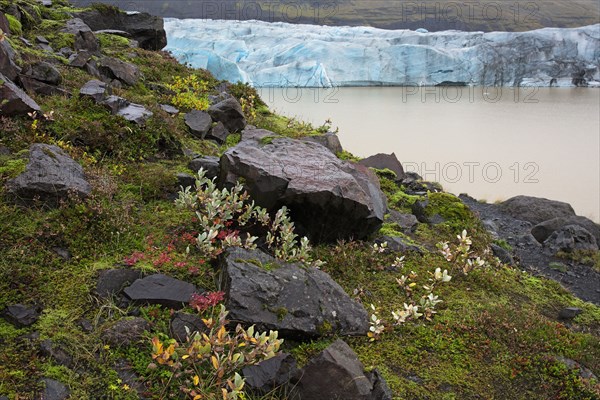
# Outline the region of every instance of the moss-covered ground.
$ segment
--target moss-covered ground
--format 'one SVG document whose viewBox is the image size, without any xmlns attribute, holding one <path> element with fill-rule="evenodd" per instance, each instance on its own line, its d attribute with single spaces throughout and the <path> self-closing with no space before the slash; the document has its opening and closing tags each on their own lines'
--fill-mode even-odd
<svg viewBox="0 0 600 400">
<path fill-rule="evenodd" d="M 185 251 L 197 233 L 193 215 L 175 208 L 172 199 L 177 190 L 174 174 L 187 171 L 183 147 L 204 154 L 217 155 L 240 140 L 235 134 L 222 146 L 192 138 L 186 130 L 182 116 L 169 116 L 158 105 L 173 102 L 165 87 L 179 77 L 194 75 L 206 83 L 207 95 L 219 84 L 207 72 L 182 66 L 166 53 L 130 48 L 123 38 L 99 37 L 103 53 L 138 64 L 144 77 L 134 86 L 115 90 L 116 94 L 148 107 L 154 114 L 144 128 L 132 124 L 77 96 L 77 91 L 91 76 L 58 60 L 64 88 L 75 94 L 71 97 L 34 97 L 49 118 L 0 118 L 0 145 L 8 147 L 12 155 L 0 155 L 0 309 L 17 302 L 41 307 L 41 317 L 32 327 L 17 329 L 0 317 L 0 394 L 13 399 L 31 399 L 40 388 L 40 377 L 57 378 L 68 386 L 74 399 L 138 399 L 133 389 L 117 376 L 114 367 L 118 360 L 126 359 L 143 381 L 145 395 L 151 398 L 178 398 L 178 391 L 165 393 L 170 378 L 147 368 L 151 361 L 151 336 L 168 334 L 169 310 L 157 306 L 141 307 L 139 314 L 151 323 L 151 330 L 141 342 L 122 348 L 113 348 L 102 343 L 102 327 L 136 310 L 93 296 L 98 271 L 118 267 L 164 272 L 212 290 L 218 290 L 211 261 L 192 250 L 188 256 Z M 448 221 L 434 226 L 420 224 L 414 233 L 402 234 L 425 249 L 424 254 L 408 253 L 401 268 L 389 268 L 400 254 L 374 252 L 370 242 L 343 242 L 315 248 L 315 256 L 326 262 L 323 268 L 350 294 L 370 308 L 388 325 L 378 341 L 363 337 L 346 339 L 367 368 L 379 368 L 398 399 L 600 399 L 599 382 L 580 378 L 577 369 L 570 370 L 555 358 L 559 356 L 575 360 L 600 375 L 600 307 L 578 300 L 555 283 L 498 263 L 484 252 L 491 240 L 472 213 L 449 194 L 429 194 L 431 214 L 438 213 Z M 3 185 L 25 169 L 28 146 L 36 141 L 60 146 L 83 165 L 95 190 L 87 200 L 72 199 L 51 210 L 41 205 L 24 208 L 11 202 Z M 0 1 L 0 9 L 14 3 L 27 12 L 20 26 L 11 19 L 10 23 L 29 40 L 44 34 L 55 49 L 71 45 L 72 36 L 57 33 L 72 9 L 66 2 L 56 1 L 52 8 L 41 7 L 33 0 Z M 251 88 L 237 84 L 230 91 L 243 101 L 251 123 L 284 136 L 299 137 L 327 130 L 274 115 L 263 105 Z M 403 308 L 403 303 L 419 298 L 436 268 L 448 269 L 453 280 L 435 288 L 442 301 L 430 321 L 422 319 L 394 327 L 391 312 Z M 473 238 L 473 249 L 489 262 L 465 275 L 440 255 L 435 243 L 453 240 L 465 228 Z M 419 197 L 406 194 L 391 178 L 380 177 L 391 208 L 408 212 Z M 322 339 L 304 343 L 288 341 L 283 346 L 302 363 L 336 339 L 326 333 Z M 38 342 L 48 338 L 64 347 L 74 359 L 70 369 L 40 355 Z M 7 38 L 17 52 L 21 66 L 49 57 L 48 53 L 27 47 L 13 35 Z M 578 306 L 584 311 L 570 323 L 557 320 L 558 310 L 568 306 Z M 416 285 L 408 289 L 397 282 L 402 275 L 409 275 Z M 400 234 L 400 228 L 387 222 L 381 233 Z M 88 334 L 79 326 L 82 319 L 89 320 L 95 330 Z M 73 256 L 66 261 L 57 254 L 56 248 L 67 248 Z"/>
</svg>

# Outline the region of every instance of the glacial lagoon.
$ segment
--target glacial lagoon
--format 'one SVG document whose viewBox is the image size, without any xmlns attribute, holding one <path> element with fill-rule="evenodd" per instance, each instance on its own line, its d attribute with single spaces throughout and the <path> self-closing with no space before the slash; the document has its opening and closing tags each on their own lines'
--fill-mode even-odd
<svg viewBox="0 0 600 400">
<path fill-rule="evenodd" d="M 322 89 L 268 88 L 259 89 L 261 96 L 273 110 L 319 126 L 330 119 L 334 128 L 338 126 L 340 140 L 346 150 L 363 157 L 380 152 L 396 154 L 408 171 L 415 171 L 427 179 L 440 182 L 446 190 L 456 194 L 467 193 L 476 198 L 490 202 L 502 200 L 521 194 L 550 198 L 570 203 L 578 214 L 600 221 L 600 90 L 587 88 L 433 87 L 352 87 Z"/>
</svg>

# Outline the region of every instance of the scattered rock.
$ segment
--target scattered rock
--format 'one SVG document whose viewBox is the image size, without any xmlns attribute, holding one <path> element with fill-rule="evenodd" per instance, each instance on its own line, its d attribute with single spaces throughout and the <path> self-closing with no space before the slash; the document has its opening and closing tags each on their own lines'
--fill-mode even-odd
<svg viewBox="0 0 600 400">
<path fill-rule="evenodd" d="M 95 291 L 97 295 L 103 298 L 108 298 L 120 294 L 124 287 L 134 282 L 142 277 L 142 272 L 130 269 L 112 269 L 100 271 Z"/>
<path fill-rule="evenodd" d="M 94 54 L 100 52 L 100 47 L 99 42 L 93 32 L 89 31 L 80 31 L 75 34 L 75 40 L 74 47 L 76 51 L 87 51 Z"/>
<path fill-rule="evenodd" d="M 492 250 L 493 255 L 499 259 L 502 263 L 513 266 L 516 265 L 512 256 L 507 250 L 495 244 L 491 244 L 490 246 Z"/>
<path fill-rule="evenodd" d="M 401 253 L 411 252 L 416 252 L 422 255 L 422 251 L 420 247 L 416 245 L 411 243 L 406 239 L 402 237 L 396 236 L 389 236 L 385 235 L 375 239 L 374 242 L 378 244 L 387 243 L 387 248 L 389 251 Z"/>
<path fill-rule="evenodd" d="M 40 343 L 40 351 L 43 356 L 48 357 L 53 359 L 56 364 L 64 366 L 70 369 L 73 365 L 73 359 L 69 353 L 61 346 L 56 344 L 50 339 L 46 339 Z"/>
<path fill-rule="evenodd" d="M 323 146 L 310 142 L 278 137 L 271 132 L 272 136 L 265 136 L 260 140 L 249 139 L 254 133 L 246 128 L 242 135 L 243 141 L 226 151 L 221 158 L 220 182 L 226 186 L 232 186 L 238 179 L 243 178 L 247 190 L 257 204 L 270 210 L 274 210 L 286 205 L 299 232 L 310 237 L 315 242 L 350 238 L 361 239 L 378 230 L 381 225 L 387 207 L 385 197 L 380 190 L 378 178 L 366 167 L 340 160 Z M 270 131 L 258 130 L 255 137 Z"/>
<path fill-rule="evenodd" d="M 47 62 L 43 61 L 32 65 L 28 68 L 25 74 L 36 80 L 47 83 L 51 85 L 59 85 L 62 81 L 62 77 L 59 71 L 51 64 Z"/>
<path fill-rule="evenodd" d="M 307 136 L 302 140 L 318 143 L 324 146 L 329 149 L 332 153 L 336 155 L 344 151 L 339 139 L 338 135 L 332 132 L 327 132 L 327 133 L 320 135 Z"/>
<path fill-rule="evenodd" d="M 579 376 L 583 379 L 589 380 L 593 379 L 594 380 L 599 380 L 596 376 L 590 369 L 586 367 L 574 360 L 565 357 L 559 356 L 555 356 L 556 361 L 560 362 L 567 366 L 571 370 L 575 369 L 579 370 Z"/>
<path fill-rule="evenodd" d="M 69 65 L 73 67 L 82 68 L 84 68 L 92 56 L 90 52 L 86 51 L 79 51 L 79 52 L 72 54 L 69 58 Z"/>
<path fill-rule="evenodd" d="M 390 170 L 396 174 L 396 180 L 403 180 L 405 177 L 404 170 L 401 164 L 394 153 L 388 154 L 380 153 L 375 155 L 368 157 L 359 161 L 360 164 L 368 167 L 377 169 L 381 170 L 386 169 Z"/>
<path fill-rule="evenodd" d="M 141 105 L 132 103 L 128 103 L 125 107 L 121 108 L 116 114 L 122 117 L 128 121 L 133 122 L 139 125 L 143 126 L 150 117 L 154 114 Z"/>
<path fill-rule="evenodd" d="M 116 79 L 127 85 L 133 85 L 138 81 L 140 73 L 138 67 L 133 64 L 125 62 L 115 58 L 105 57 L 98 61 L 98 68 L 101 74 L 106 77 L 112 79 Z"/>
<path fill-rule="evenodd" d="M 176 108 L 170 105 L 165 104 L 161 104 L 160 107 L 163 111 L 167 112 L 168 114 L 175 115 L 179 113 L 179 109 Z"/>
<path fill-rule="evenodd" d="M 214 140 L 218 143 L 221 144 L 225 142 L 230 133 L 227 129 L 222 122 L 218 122 L 215 126 L 213 126 L 206 136 L 206 139 L 213 140 Z"/>
<path fill-rule="evenodd" d="M 113 346 L 129 346 L 141 340 L 144 332 L 150 330 L 150 324 L 145 319 L 138 317 L 131 318 L 127 317 L 119 320 L 103 331 L 102 336 L 103 340 Z"/>
<path fill-rule="evenodd" d="M 211 106 L 230 98 L 233 98 L 233 96 L 226 92 L 222 91 L 217 95 L 209 95 L 208 97 L 209 103 Z M 214 89 L 218 91 L 218 88 Z"/>
<path fill-rule="evenodd" d="M 30 326 L 36 322 L 39 317 L 39 313 L 34 307 L 30 307 L 20 304 L 8 305 L 3 311 L 2 315 L 6 320 L 18 328 Z"/>
<path fill-rule="evenodd" d="M 45 387 L 42 393 L 38 398 L 38 400 L 65 400 L 70 396 L 70 392 L 66 386 L 60 382 L 53 379 L 44 378 L 40 381 L 42 381 Z"/>
<path fill-rule="evenodd" d="M 207 112 L 198 110 L 194 110 L 190 112 L 185 114 L 184 119 L 186 124 L 190 130 L 193 135 L 203 140 L 211 129 L 212 125 L 212 121 L 211 117 Z"/>
<path fill-rule="evenodd" d="M 22 90 L 0 72 L 0 98 L 3 100 L 0 103 L 0 115 L 9 117 L 13 116 L 22 115 L 32 112 L 40 112 L 41 109 L 37 103 Z"/>
<path fill-rule="evenodd" d="M 561 217 L 548 220 L 534 226 L 531 230 L 532 235 L 541 243 L 542 243 L 554 232 L 568 225 L 578 225 L 590 232 L 596 238 L 596 243 L 600 244 L 600 225 L 587 218 L 580 216 L 573 216 L 569 217 Z"/>
<path fill-rule="evenodd" d="M 113 95 L 110 95 L 103 100 L 98 103 L 103 106 L 107 109 L 115 116 L 120 110 L 124 108 L 130 104 L 127 100 L 121 97 Z"/>
<path fill-rule="evenodd" d="M 137 280 L 124 290 L 125 295 L 130 299 L 137 303 L 148 304 L 160 304 L 170 308 L 179 309 L 189 303 L 192 294 L 198 292 L 203 292 L 202 290 L 198 291 L 196 287 L 189 283 L 160 274 L 156 274 Z"/>
<path fill-rule="evenodd" d="M 559 311 L 558 316 L 559 319 L 566 320 L 570 320 L 582 313 L 582 309 L 575 307 L 566 307 Z"/>
<path fill-rule="evenodd" d="M 598 246 L 594 236 L 584 228 L 579 225 L 567 225 L 553 232 L 544 242 L 544 246 L 554 252 L 554 253 L 558 251 L 571 252 L 575 250 L 589 250 L 598 251 Z"/>
<path fill-rule="evenodd" d="M 5 41 L 0 41 L 0 74 L 3 75 L 10 80 L 14 81 L 17 77 L 21 70 L 16 64 L 14 60 L 15 53 L 8 41 L 4 40 Z"/>
<path fill-rule="evenodd" d="M 61 48 L 57 53 L 57 54 L 63 57 L 68 59 L 69 58 L 74 54 L 74 52 L 71 48 L 65 47 Z"/>
<path fill-rule="evenodd" d="M 80 32 L 91 32 L 90 28 L 82 19 L 78 18 L 73 18 L 67 21 L 66 22 L 65 26 L 66 27 L 61 30 L 62 32 L 76 35 Z"/>
<path fill-rule="evenodd" d="M 248 366 L 243 368 L 242 374 L 246 381 L 245 388 L 258 395 L 265 395 L 277 388 L 287 385 L 290 380 L 295 377 L 298 372 L 295 359 L 289 354 L 283 353 L 263 361 L 255 365 Z"/>
<path fill-rule="evenodd" d="M 220 168 L 220 161 L 218 157 L 208 156 L 202 156 L 189 161 L 188 168 L 194 172 L 198 172 L 202 167 L 206 173 L 206 177 L 210 179 L 216 178 L 219 176 Z"/>
<path fill-rule="evenodd" d="M 138 375 L 133 371 L 133 367 L 127 360 L 123 359 L 119 359 L 115 364 L 114 368 L 121 382 L 127 385 L 132 389 L 138 392 L 140 395 L 139 399 L 142 400 L 147 399 L 140 394 L 146 390 Z"/>
<path fill-rule="evenodd" d="M 94 330 L 94 326 L 90 320 L 83 318 L 81 318 L 77 320 L 77 325 L 81 328 L 83 332 L 88 333 L 92 333 Z"/>
<path fill-rule="evenodd" d="M 302 369 L 300 378 L 295 389 L 300 399 L 333 399 L 356 400 L 391 400 L 390 391 L 381 386 L 383 380 L 378 373 L 375 377 L 367 377 L 362 364 L 351 348 L 343 340 L 336 340 L 333 344 L 309 361 L 307 365 Z M 377 389 L 371 379 L 377 379 L 379 383 Z"/>
<path fill-rule="evenodd" d="M 428 199 L 424 200 L 419 200 L 414 203 L 412 207 L 412 211 L 415 216 L 419 222 L 435 225 L 443 223 L 447 220 L 437 213 L 433 214 L 428 213 L 427 209 L 430 203 Z"/>
<path fill-rule="evenodd" d="M 177 183 L 177 187 L 187 188 L 188 187 L 194 188 L 195 187 L 196 177 L 192 175 L 185 173 L 179 173 L 176 175 Z"/>
<path fill-rule="evenodd" d="M 419 222 L 415 215 L 411 214 L 405 214 L 400 212 L 396 210 L 389 210 L 389 216 L 386 222 L 395 223 L 401 228 L 402 232 L 411 232 L 415 229 Z"/>
<path fill-rule="evenodd" d="M 29 162 L 24 172 L 8 182 L 7 186 L 10 193 L 20 202 L 26 204 L 38 199 L 47 205 L 56 206 L 60 200 L 67 200 L 69 196 L 76 195 L 83 198 L 88 196 L 92 190 L 91 186 L 86 180 L 82 167 L 57 146 L 44 144 L 33 144 L 29 151 Z"/>
<path fill-rule="evenodd" d="M 392 400 L 393 394 L 391 390 L 377 368 L 375 368 L 370 374 L 366 374 L 373 383 L 373 389 L 371 398 L 378 400 Z"/>
<path fill-rule="evenodd" d="M 539 224 L 543 222 L 554 218 L 575 216 L 575 212 L 569 204 L 558 201 L 528 196 L 516 196 L 503 202 L 500 207 L 503 212 L 515 218 L 535 224 Z"/>
<path fill-rule="evenodd" d="M 79 96 L 82 97 L 88 97 L 97 102 L 101 102 L 107 94 L 107 86 L 104 82 L 97 80 L 90 80 L 80 89 Z"/>
<path fill-rule="evenodd" d="M 27 92 L 39 95 L 50 96 L 55 95 L 66 96 L 70 96 L 70 93 L 65 90 L 53 85 L 42 82 L 27 76 L 21 75 L 20 80 L 22 86 Z"/>
<path fill-rule="evenodd" d="M 53 3 L 52 4 L 52 0 L 37 0 L 40 4 L 46 7 L 51 7 Z"/>
<path fill-rule="evenodd" d="M 53 247 L 52 250 L 54 253 L 65 261 L 67 261 L 71 260 L 72 256 L 71 252 L 66 248 L 60 247 Z"/>
<path fill-rule="evenodd" d="M 190 335 L 196 332 L 203 333 L 207 333 L 209 330 L 198 315 L 181 312 L 176 312 L 173 316 L 170 323 L 170 328 L 171 336 L 181 343 L 187 342 L 188 336 L 188 330 Z"/>
<path fill-rule="evenodd" d="M 348 296 L 341 287 L 324 272 L 313 268 L 305 268 L 299 264 L 280 263 L 270 256 L 258 250 L 250 251 L 238 247 L 228 250 L 222 260 L 223 268 L 222 286 L 225 290 L 230 319 L 249 325 L 256 324 L 260 330 L 277 330 L 281 335 L 296 337 L 313 337 L 325 334 L 336 333 L 343 335 L 365 335 L 368 330 L 368 315 L 364 308 Z"/>
<path fill-rule="evenodd" d="M 226 129 L 231 133 L 242 131 L 246 125 L 246 120 L 239 102 L 234 98 L 229 98 L 209 107 L 208 112 L 215 122 L 222 122 Z"/>
<path fill-rule="evenodd" d="M 49 42 L 45 37 L 41 36 L 36 36 L 36 41 L 38 48 L 42 49 L 41 50 L 53 53 L 54 51 L 50 45 L 49 46 Z"/>
<path fill-rule="evenodd" d="M 102 29 L 104 30 L 100 30 L 94 31 L 94 34 L 106 34 L 124 37 L 125 38 L 131 38 L 131 34 L 128 32 L 122 30 L 110 29 Z"/>
<path fill-rule="evenodd" d="M 6 34 L 9 35 L 11 34 L 10 27 L 8 20 L 5 15 L 1 10 L 0 13 L 0 30 Z"/>
<path fill-rule="evenodd" d="M 164 29 L 164 23 L 162 18 L 151 15 L 147 13 L 138 13 L 132 14 L 121 12 L 115 12 L 111 10 L 90 10 L 76 14 L 94 31 L 107 30 L 105 29 L 124 31 L 128 32 L 134 40 L 136 40 L 141 48 L 149 50 L 160 50 L 167 45 L 166 33 Z"/>
</svg>

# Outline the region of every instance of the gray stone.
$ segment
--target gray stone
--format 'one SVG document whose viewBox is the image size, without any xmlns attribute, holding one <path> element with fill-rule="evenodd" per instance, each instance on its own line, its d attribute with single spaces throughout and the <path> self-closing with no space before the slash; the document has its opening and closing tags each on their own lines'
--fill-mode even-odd
<svg viewBox="0 0 600 400">
<path fill-rule="evenodd" d="M 60 247 L 53 247 L 52 250 L 54 253 L 65 261 L 67 261 L 71 260 L 72 256 L 71 252 L 66 248 Z"/>
<path fill-rule="evenodd" d="M 403 180 L 405 176 L 404 174 L 404 170 L 401 164 L 394 153 L 388 154 L 380 153 L 375 155 L 368 157 L 359 161 L 360 164 L 368 167 L 377 169 L 381 170 L 386 169 L 390 170 L 396 174 L 396 180 Z"/>
<path fill-rule="evenodd" d="M 66 22 L 66 26 L 62 30 L 62 32 L 67 33 L 74 34 L 74 35 L 80 32 L 91 32 L 90 28 L 82 19 L 78 18 L 73 18 L 67 21 Z"/>
<path fill-rule="evenodd" d="M 37 103 L 22 90 L 6 77 L 0 73 L 0 99 L 3 99 L 0 103 L 0 116 L 6 116 L 8 117 L 20 115 L 25 115 L 32 112 L 40 112 L 41 109 Z"/>
<path fill-rule="evenodd" d="M 516 196 L 501 203 L 500 208 L 503 212 L 511 216 L 516 219 L 527 221 L 535 225 L 554 218 L 576 216 L 573 208 L 568 204 L 563 202 L 528 196 Z"/>
<path fill-rule="evenodd" d="M 40 4 L 46 7 L 51 7 L 53 3 L 52 4 L 52 0 L 37 0 Z"/>
<path fill-rule="evenodd" d="M 53 359 L 56 364 L 64 366 L 70 369 L 73 365 L 73 358 L 62 346 L 58 345 L 50 339 L 46 339 L 40 343 L 40 351 L 43 356 Z"/>
<path fill-rule="evenodd" d="M 582 309 L 575 307 L 567 307 L 562 309 L 561 309 L 558 314 L 558 318 L 564 320 L 570 320 L 582 313 Z"/>
<path fill-rule="evenodd" d="M 417 200 L 413 205 L 411 210 L 419 222 L 426 223 L 432 225 L 436 225 L 445 222 L 444 218 L 438 214 L 431 215 L 428 211 L 429 203 L 429 199 L 423 200 Z"/>
<path fill-rule="evenodd" d="M 41 36 L 36 36 L 35 41 L 36 39 L 36 43 L 41 44 L 43 44 L 48 45 L 50 43 L 45 37 Z"/>
<path fill-rule="evenodd" d="M 42 144 L 34 144 L 30 147 L 29 156 L 29 162 L 24 172 L 8 182 L 7 187 L 9 191 L 19 202 L 28 204 L 33 200 L 38 200 L 50 206 L 57 206 L 60 200 L 67 200 L 69 196 L 76 195 L 82 198 L 86 197 L 90 194 L 92 187 L 86 180 L 82 167 L 57 146 Z"/>
<path fill-rule="evenodd" d="M 190 112 L 185 114 L 184 120 L 190 131 L 193 135 L 203 140 L 211 129 L 212 125 L 212 120 L 210 116 L 207 112 L 198 110 L 193 110 Z"/>
<path fill-rule="evenodd" d="M 176 108 L 170 105 L 165 104 L 161 104 L 160 107 L 163 111 L 167 112 L 168 114 L 175 115 L 179 113 L 179 109 Z"/>
<path fill-rule="evenodd" d="M 218 157 L 210 156 L 202 156 L 189 161 L 188 168 L 194 172 L 198 172 L 202 167 L 206 172 L 205 176 L 210 179 L 216 178 L 219 176 L 220 168 L 220 161 Z"/>
<path fill-rule="evenodd" d="M 73 54 L 69 57 L 69 65 L 73 67 L 82 68 L 86 67 L 85 66 L 91 58 L 92 56 L 90 52 L 88 51 L 83 50 Z"/>
<path fill-rule="evenodd" d="M 218 122 L 208 133 L 205 138 L 207 139 L 214 140 L 218 143 L 221 144 L 225 142 L 230 133 L 227 129 L 222 122 Z"/>
<path fill-rule="evenodd" d="M 87 97 L 91 98 L 94 102 L 98 102 L 102 101 L 107 94 L 107 86 L 104 82 L 97 80 L 90 80 L 80 89 L 79 96 L 82 97 Z"/>
<path fill-rule="evenodd" d="M 32 94 L 47 96 L 57 95 L 62 96 L 70 96 L 69 92 L 63 89 L 53 85 L 42 82 L 27 76 L 21 75 L 19 79 L 20 79 L 22 87 L 29 93 Z"/>
<path fill-rule="evenodd" d="M 368 328 L 368 315 L 364 307 L 349 297 L 340 286 L 324 272 L 313 268 L 305 268 L 299 264 L 280 263 L 270 256 L 257 250 L 251 251 L 239 248 L 230 248 L 222 259 L 223 276 L 222 285 L 226 293 L 226 307 L 230 311 L 229 318 L 247 325 L 257 325 L 259 330 L 277 330 L 282 336 L 303 338 L 335 333 L 343 335 L 366 335 Z"/>
<path fill-rule="evenodd" d="M 498 258 L 502 263 L 513 266 L 516 265 L 514 260 L 511 254 L 505 249 L 495 244 L 491 244 L 490 246 L 492 250 L 494 256 Z"/>
<path fill-rule="evenodd" d="M 33 324 L 38 320 L 39 316 L 39 312 L 33 307 L 29 307 L 22 304 L 16 304 L 8 306 L 3 310 L 2 315 L 6 320 L 18 328 L 25 327 L 29 326 Z"/>
<path fill-rule="evenodd" d="M 126 31 L 113 29 L 104 29 L 100 30 L 94 31 L 94 34 L 106 34 L 119 36 L 127 38 L 131 38 L 132 37 L 130 33 Z"/>
<path fill-rule="evenodd" d="M 340 160 L 327 149 L 319 144 L 280 137 L 271 132 L 272 136 L 257 140 L 249 139 L 253 134 L 247 128 L 242 135 L 243 140 L 237 145 L 228 149 L 221 157 L 220 183 L 229 187 L 242 178 L 247 189 L 255 203 L 272 211 L 287 206 L 300 234 L 305 235 L 316 242 L 353 238 L 361 239 L 378 230 L 382 223 L 387 207 L 385 198 L 379 187 L 379 182 L 375 174 L 366 167 Z M 260 135 L 267 131 L 258 130 Z"/>
<path fill-rule="evenodd" d="M 74 47 L 76 51 L 88 51 L 91 53 L 98 53 L 100 50 L 100 45 L 98 40 L 92 31 L 80 31 L 75 34 L 75 40 Z"/>
<path fill-rule="evenodd" d="M 113 95 L 110 95 L 103 100 L 98 103 L 103 106 L 108 110 L 114 115 L 115 115 L 122 109 L 126 107 L 130 104 L 127 100 L 121 97 Z"/>
<path fill-rule="evenodd" d="M 181 187 L 185 189 L 185 188 L 190 187 L 193 189 L 195 186 L 196 178 L 197 177 L 186 173 L 179 173 L 177 174 L 176 175 L 177 183 L 177 187 Z"/>
<path fill-rule="evenodd" d="M 101 336 L 104 341 L 114 346 L 129 346 L 143 339 L 144 332 L 150 330 L 150 324 L 144 319 L 140 317 L 135 317 L 133 318 L 125 318 L 121 319 L 110 326 L 104 329 Z"/>
<path fill-rule="evenodd" d="M 0 13 L 0 30 L 6 34 L 9 35 L 11 34 L 10 27 L 8 20 L 5 15 L 1 10 Z"/>
<path fill-rule="evenodd" d="M 263 361 L 255 365 L 251 365 L 243 368 L 242 374 L 246 381 L 245 388 L 253 393 L 260 395 L 265 395 L 275 389 L 283 387 L 288 384 L 291 379 L 295 377 L 298 372 L 295 359 L 290 354 L 282 353 Z"/>
<path fill-rule="evenodd" d="M 65 400 L 70 396 L 70 392 L 66 386 L 62 383 L 53 379 L 44 378 L 40 381 L 42 381 L 44 385 L 44 390 L 38 398 L 40 400 Z"/>
<path fill-rule="evenodd" d="M 554 232 L 568 225 L 578 225 L 585 229 L 593 235 L 594 235 L 597 244 L 600 244 L 600 225 L 587 218 L 580 216 L 572 216 L 570 217 L 561 217 L 548 220 L 534 226 L 531 230 L 532 235 L 541 243 L 542 243 Z"/>
<path fill-rule="evenodd" d="M 73 50 L 72 49 L 67 47 L 60 48 L 57 54 L 68 59 L 69 58 L 74 54 Z"/>
<path fill-rule="evenodd" d="M 0 74 L 3 75 L 10 80 L 14 81 L 17 77 L 20 71 L 20 69 L 14 61 L 15 53 L 8 41 L 4 40 L 5 41 L 0 41 Z"/>
<path fill-rule="evenodd" d="M 301 376 L 295 388 L 296 399 L 310 399 L 349 400 L 391 400 L 389 389 L 379 374 L 366 374 L 363 366 L 354 352 L 344 341 L 338 339 L 331 345 L 308 362 L 301 372 Z"/>
<path fill-rule="evenodd" d="M 108 298 L 120 294 L 124 287 L 134 282 L 142 277 L 142 275 L 140 271 L 129 269 L 112 269 L 100 271 L 95 291 L 97 295 L 103 298 Z"/>
<path fill-rule="evenodd" d="M 320 135 L 307 136 L 302 140 L 318 143 L 329 149 L 332 153 L 336 155 L 342 152 L 343 150 L 342 146 L 339 139 L 338 135 L 332 132 L 328 132 Z"/>
<path fill-rule="evenodd" d="M 229 98 L 209 107 L 208 112 L 212 118 L 213 121 L 218 122 L 222 122 L 225 127 L 229 132 L 233 133 L 241 131 L 246 127 L 246 120 L 239 102 L 234 98 Z"/>
<path fill-rule="evenodd" d="M 59 85 L 62 81 L 62 77 L 59 71 L 51 64 L 47 62 L 43 61 L 32 65 L 28 68 L 25 74 L 36 80 L 47 83 L 51 85 Z"/>
<path fill-rule="evenodd" d="M 419 222 L 415 215 L 411 214 L 405 214 L 400 212 L 396 210 L 389 210 L 388 219 L 387 217 L 387 222 L 394 223 L 398 225 L 401 228 L 402 232 L 411 232 L 415 229 Z"/>
<path fill-rule="evenodd" d="M 410 242 L 406 239 L 398 236 L 390 236 L 384 235 L 374 240 L 374 242 L 380 244 L 387 243 L 387 248 L 389 251 L 401 253 L 412 252 L 416 252 L 422 254 L 422 249 L 418 246 Z"/>
<path fill-rule="evenodd" d="M 190 336 L 195 332 L 204 333 L 208 333 L 209 330 L 200 317 L 196 314 L 192 314 L 181 312 L 176 312 L 173 316 L 170 323 L 170 328 L 171 336 L 181 343 L 187 342 L 188 338 L 188 330 Z"/>
<path fill-rule="evenodd" d="M 133 64 L 125 62 L 115 58 L 105 57 L 98 61 L 98 68 L 101 74 L 111 79 L 116 79 L 127 85 L 133 85 L 138 81 L 140 73 L 138 67 Z"/>
<path fill-rule="evenodd" d="M 144 106 L 138 104 L 130 103 L 128 105 L 120 109 L 116 114 L 122 117 L 128 121 L 133 122 L 139 125 L 143 126 L 149 118 L 153 116 L 153 113 L 145 108 Z"/>
<path fill-rule="evenodd" d="M 544 241 L 544 246 L 554 252 L 560 251 L 567 252 L 571 252 L 575 250 L 587 250 L 598 251 L 598 246 L 594 236 L 584 228 L 578 225 L 567 225 L 555 231 Z"/>
<path fill-rule="evenodd" d="M 125 295 L 136 303 L 147 304 L 160 304 L 170 308 L 179 309 L 188 304 L 193 293 L 204 292 L 199 290 L 192 284 L 160 274 L 155 274 L 136 281 L 124 290 Z"/>
</svg>

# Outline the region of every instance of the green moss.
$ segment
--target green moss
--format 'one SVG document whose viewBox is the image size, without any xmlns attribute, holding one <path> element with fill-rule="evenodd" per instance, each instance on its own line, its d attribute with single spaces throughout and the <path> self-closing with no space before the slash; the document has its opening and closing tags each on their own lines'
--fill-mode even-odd
<svg viewBox="0 0 600 400">
<path fill-rule="evenodd" d="M 23 31 L 21 22 L 13 16 L 9 14 L 5 14 L 6 17 L 9 23 L 9 27 L 12 35 L 18 36 L 22 36 L 23 35 Z"/>
<path fill-rule="evenodd" d="M 4 157 L 0 156 L 0 181 L 13 178 L 24 172 L 27 164 L 27 160 L 23 159 L 7 159 Z"/>
<path fill-rule="evenodd" d="M 357 162 L 360 161 L 360 158 L 345 150 L 343 150 L 343 151 L 336 154 L 337 157 L 342 160 L 349 161 Z"/>
<path fill-rule="evenodd" d="M 492 242 L 495 244 L 500 247 L 509 252 L 512 252 L 513 250 L 512 246 L 505 241 L 507 240 L 501 239 L 496 239 Z"/>
<path fill-rule="evenodd" d="M 286 316 L 287 316 L 288 312 L 289 311 L 285 308 L 283 307 L 279 307 L 275 312 L 279 321 L 283 321 Z"/>
<path fill-rule="evenodd" d="M 262 138 L 261 138 L 259 142 L 261 145 L 265 145 L 272 144 L 273 140 L 279 137 L 280 136 L 266 136 Z"/>
<path fill-rule="evenodd" d="M 130 40 L 122 36 L 110 34 L 102 33 L 96 35 L 102 49 L 109 49 L 113 51 L 117 49 L 122 49 L 129 48 Z"/>
</svg>

